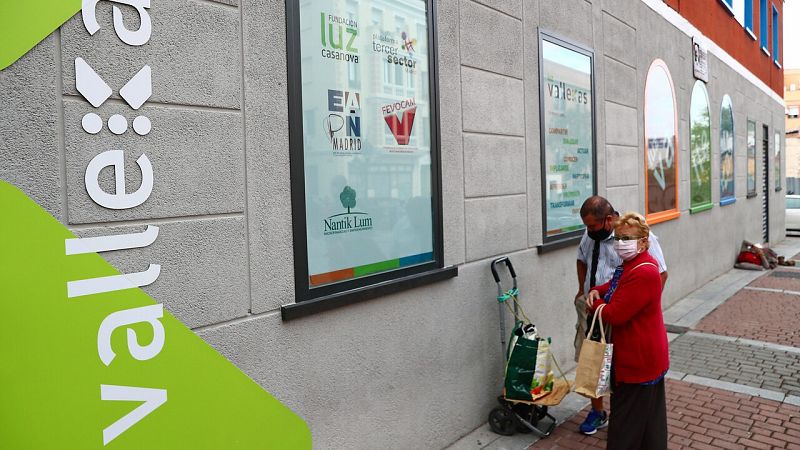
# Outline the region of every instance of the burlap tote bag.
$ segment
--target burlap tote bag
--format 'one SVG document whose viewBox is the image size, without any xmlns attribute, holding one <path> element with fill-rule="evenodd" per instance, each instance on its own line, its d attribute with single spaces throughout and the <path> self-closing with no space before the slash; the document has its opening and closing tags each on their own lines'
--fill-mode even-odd
<svg viewBox="0 0 800 450">
<path fill-rule="evenodd" d="M 610 385 L 613 344 L 607 343 L 602 320 L 602 310 L 607 305 L 603 304 L 595 311 L 588 335 L 590 337 L 594 328 L 599 321 L 601 335 L 600 342 L 584 339 L 576 369 L 575 392 L 590 398 L 598 398 L 610 394 Z"/>
</svg>

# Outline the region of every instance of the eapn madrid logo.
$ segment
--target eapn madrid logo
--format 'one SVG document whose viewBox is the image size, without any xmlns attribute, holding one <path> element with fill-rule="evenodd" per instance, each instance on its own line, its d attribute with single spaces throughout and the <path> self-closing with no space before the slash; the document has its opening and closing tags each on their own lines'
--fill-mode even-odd
<svg viewBox="0 0 800 450">
<path fill-rule="evenodd" d="M 335 155 L 350 155 L 359 154 L 362 148 L 361 131 L 361 98 L 359 93 L 354 91 L 328 90 L 328 109 L 329 113 L 323 121 L 323 128 Z"/>
<path fill-rule="evenodd" d="M 349 186 L 345 186 L 339 196 L 343 208 L 347 209 L 347 212 L 334 215 L 324 219 L 324 226 L 323 235 L 330 235 L 351 232 L 365 231 L 373 228 L 373 220 L 368 213 L 353 211 L 357 204 L 356 197 L 356 191 Z"/>
</svg>

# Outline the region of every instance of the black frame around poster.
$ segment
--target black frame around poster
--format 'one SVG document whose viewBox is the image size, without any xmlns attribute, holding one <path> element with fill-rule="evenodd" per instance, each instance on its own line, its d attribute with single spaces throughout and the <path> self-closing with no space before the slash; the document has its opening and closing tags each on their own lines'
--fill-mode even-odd
<svg viewBox="0 0 800 450">
<path fill-rule="evenodd" d="M 572 245 L 578 243 L 585 232 L 585 228 L 551 236 L 547 236 L 547 219 L 546 196 L 547 183 L 545 174 L 546 160 L 545 127 L 544 95 L 545 83 L 543 65 L 543 41 L 546 40 L 551 43 L 589 57 L 591 69 L 591 116 L 592 138 L 592 194 L 597 195 L 597 158 L 596 107 L 596 87 L 594 59 L 594 51 L 543 29 L 539 29 L 538 40 L 539 88 L 540 146 L 541 193 L 542 235 L 542 244 L 537 247 L 538 253 L 543 253 Z"/>
<path fill-rule="evenodd" d="M 303 120 L 300 21 L 300 0 L 286 0 L 287 32 L 287 59 L 289 122 L 290 165 L 295 284 L 295 303 L 282 306 L 282 318 L 287 320 L 323 311 L 457 276 L 457 267 L 444 267 L 444 258 L 442 220 L 441 155 L 439 116 L 438 62 L 435 57 L 437 50 L 435 1 L 423 0 L 427 7 L 429 54 L 428 52 L 430 105 L 432 225 L 433 229 L 433 262 L 402 268 L 313 288 L 309 287 L 308 244 L 306 234 L 305 170 L 304 161 Z"/>
</svg>

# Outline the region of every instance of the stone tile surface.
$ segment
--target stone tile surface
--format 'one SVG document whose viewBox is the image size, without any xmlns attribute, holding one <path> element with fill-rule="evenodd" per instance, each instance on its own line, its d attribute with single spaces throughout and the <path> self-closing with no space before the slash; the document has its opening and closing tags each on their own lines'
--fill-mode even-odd
<svg viewBox="0 0 800 450">
<path fill-rule="evenodd" d="M 792 405 L 680 381 L 667 380 L 668 449 L 740 449 L 753 448 L 760 449 L 781 448 L 796 449 L 800 440 L 800 406 Z M 576 430 L 588 413 L 588 407 L 555 430 L 551 437 L 537 441 L 530 449 L 605 449 L 607 440 L 607 429 L 599 430 L 594 436 L 584 436 Z"/>
<path fill-rule="evenodd" d="M 800 316 L 800 296 L 780 293 L 749 290 L 743 290 L 736 294 L 706 317 L 694 328 L 698 331 L 728 336 L 734 336 L 796 347 L 800 347 L 800 328 L 797 321 Z M 770 277 L 762 277 L 758 282 Z"/>
<path fill-rule="evenodd" d="M 760 388 L 792 395 L 800 395 L 800 381 L 797 376 L 800 371 L 800 354 L 757 347 L 751 345 L 690 334 L 686 334 L 670 343 L 670 357 L 671 369 L 703 377 Z"/>
<path fill-rule="evenodd" d="M 754 287 L 796 291 L 800 292 L 800 271 L 794 270 L 785 270 L 775 269 L 773 272 L 766 276 L 761 277 L 749 284 L 749 286 Z"/>
</svg>

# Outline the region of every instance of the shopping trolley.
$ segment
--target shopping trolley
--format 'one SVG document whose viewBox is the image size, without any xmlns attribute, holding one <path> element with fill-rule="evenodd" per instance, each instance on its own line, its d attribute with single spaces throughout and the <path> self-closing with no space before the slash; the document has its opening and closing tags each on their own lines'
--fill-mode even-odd
<svg viewBox="0 0 800 450">
<path fill-rule="evenodd" d="M 489 415 L 489 426 L 495 433 L 503 435 L 512 435 L 516 432 L 527 433 L 532 432 L 542 437 L 548 437 L 556 426 L 556 419 L 548 411 L 548 407 L 558 403 L 569 390 L 569 383 L 565 380 L 559 380 L 559 395 L 554 395 L 555 391 L 540 398 L 531 401 L 512 399 L 507 397 L 505 392 L 497 398 L 499 405 L 492 410 Z M 508 369 L 508 360 L 510 353 L 506 341 L 507 337 L 505 323 L 505 308 L 512 309 L 509 303 L 513 303 L 513 314 L 517 319 L 521 315 L 527 319 L 517 301 L 519 294 L 517 283 L 517 276 L 509 257 L 501 257 L 491 262 L 491 271 L 497 285 L 498 293 L 501 341 L 502 353 L 506 362 L 504 379 L 509 376 Z M 511 276 L 512 282 L 512 289 L 505 291 L 502 287 L 497 267 L 504 263 Z M 552 422 L 545 428 L 540 428 L 539 424 L 546 418 Z M 528 320 L 524 327 L 534 327 Z M 521 327 L 516 326 L 515 331 Z"/>
</svg>

